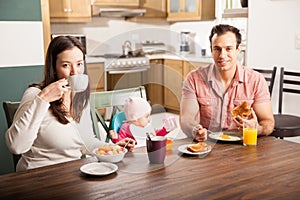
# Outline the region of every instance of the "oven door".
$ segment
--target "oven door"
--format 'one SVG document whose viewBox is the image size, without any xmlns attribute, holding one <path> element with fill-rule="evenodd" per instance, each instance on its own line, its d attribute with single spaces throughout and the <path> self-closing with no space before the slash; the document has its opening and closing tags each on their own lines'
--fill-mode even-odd
<svg viewBox="0 0 300 200">
<path fill-rule="evenodd" d="M 104 63 L 104 67 L 105 71 L 104 76 L 104 82 L 105 80 L 104 86 L 105 90 L 123 89 L 128 88 L 136 87 L 142 85 L 143 85 L 145 75 L 146 71 L 150 68 L 149 59 L 147 58 L 128 58 L 124 59 L 106 59 Z"/>
</svg>

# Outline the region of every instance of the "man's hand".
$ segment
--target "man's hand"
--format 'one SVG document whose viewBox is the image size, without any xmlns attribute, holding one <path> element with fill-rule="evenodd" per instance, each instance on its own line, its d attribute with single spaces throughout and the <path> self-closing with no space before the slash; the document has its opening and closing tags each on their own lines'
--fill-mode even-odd
<svg viewBox="0 0 300 200">
<path fill-rule="evenodd" d="M 236 124 L 238 130 L 242 132 L 243 130 L 243 123 L 247 121 L 256 121 L 258 124 L 257 117 L 254 110 L 251 107 L 251 113 L 247 118 L 243 118 L 240 116 L 236 116 L 238 117 L 233 118 L 233 120 Z"/>
<path fill-rule="evenodd" d="M 207 129 L 203 128 L 200 124 L 198 125 L 193 128 L 193 132 L 194 140 L 198 141 L 198 142 L 207 140 Z"/>
</svg>

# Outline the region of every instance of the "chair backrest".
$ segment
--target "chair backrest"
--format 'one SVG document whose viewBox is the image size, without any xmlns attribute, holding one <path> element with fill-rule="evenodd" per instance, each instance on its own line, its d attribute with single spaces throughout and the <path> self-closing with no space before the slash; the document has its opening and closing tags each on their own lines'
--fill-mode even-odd
<svg viewBox="0 0 300 200">
<path fill-rule="evenodd" d="M 101 137 L 98 125 L 99 120 L 101 124 L 106 132 L 106 142 L 108 142 L 110 138 L 109 135 L 109 125 L 107 125 L 99 110 L 105 108 L 113 108 L 111 113 L 110 122 L 111 122 L 113 117 L 117 111 L 122 111 L 126 99 L 130 97 L 141 97 L 145 99 L 147 99 L 146 95 L 146 91 L 144 86 L 139 86 L 139 87 L 124 89 L 109 91 L 97 92 L 93 92 L 90 94 L 91 114 L 95 133 L 98 138 L 101 139 Z"/>
<path fill-rule="evenodd" d="M 5 101 L 3 103 L 3 107 L 5 114 L 8 128 L 10 127 L 13 121 L 13 118 L 15 113 L 18 108 L 20 103 L 19 102 L 15 102 Z"/>
<path fill-rule="evenodd" d="M 121 111 L 119 112 L 114 115 L 110 124 L 110 128 L 108 129 L 113 130 L 117 133 L 119 132 L 120 128 L 126 119 L 126 117 L 124 111 Z"/>
<path fill-rule="evenodd" d="M 296 72 L 286 71 L 285 72 L 284 67 L 281 67 L 280 72 L 280 76 L 279 95 L 279 102 L 278 113 L 281 114 L 282 114 L 283 95 L 283 93 L 287 93 L 300 94 L 300 72 Z"/>
<path fill-rule="evenodd" d="M 274 86 L 276 74 L 277 68 L 278 67 L 274 66 L 273 69 L 260 69 L 254 68 L 254 70 L 259 72 L 259 73 L 263 74 L 263 77 L 264 75 L 266 81 L 267 81 L 269 88 L 270 96 L 272 96 L 273 86 Z"/>
<path fill-rule="evenodd" d="M 18 108 L 20 103 L 19 102 L 15 102 L 5 101 L 3 103 L 3 107 L 5 114 L 8 128 L 12 125 L 14 116 L 16 111 Z M 13 158 L 14 168 L 16 171 L 16 166 L 21 156 L 22 155 L 19 155 L 13 154 Z"/>
</svg>

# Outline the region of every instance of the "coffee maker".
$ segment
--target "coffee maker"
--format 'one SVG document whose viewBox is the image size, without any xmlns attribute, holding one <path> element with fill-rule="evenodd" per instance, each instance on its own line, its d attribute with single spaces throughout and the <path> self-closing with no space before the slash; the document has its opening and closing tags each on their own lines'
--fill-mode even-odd
<svg viewBox="0 0 300 200">
<path fill-rule="evenodd" d="M 190 31 L 181 31 L 180 34 L 180 53 L 183 54 L 189 54 L 190 52 Z"/>
</svg>

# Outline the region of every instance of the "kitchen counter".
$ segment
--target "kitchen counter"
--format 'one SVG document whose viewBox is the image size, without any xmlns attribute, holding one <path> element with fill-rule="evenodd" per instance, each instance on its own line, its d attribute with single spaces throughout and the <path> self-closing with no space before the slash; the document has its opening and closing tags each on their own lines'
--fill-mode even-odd
<svg viewBox="0 0 300 200">
<path fill-rule="evenodd" d="M 183 60 L 193 62 L 199 62 L 208 63 L 212 63 L 213 61 L 212 57 L 206 56 L 198 56 L 194 54 L 183 55 L 169 54 L 153 54 L 151 55 L 146 55 L 150 60 L 155 59 L 166 59 Z M 105 61 L 105 58 L 103 57 L 95 57 L 87 56 L 86 59 L 86 63 L 101 63 Z"/>
<path fill-rule="evenodd" d="M 178 54 L 154 54 L 152 55 L 147 55 L 147 58 L 148 56 L 150 60 L 153 59 L 168 59 L 179 60 L 183 60 L 192 62 L 196 62 L 211 63 L 213 62 L 213 58 L 208 56 L 199 56 L 195 54 L 182 55 Z"/>
</svg>

